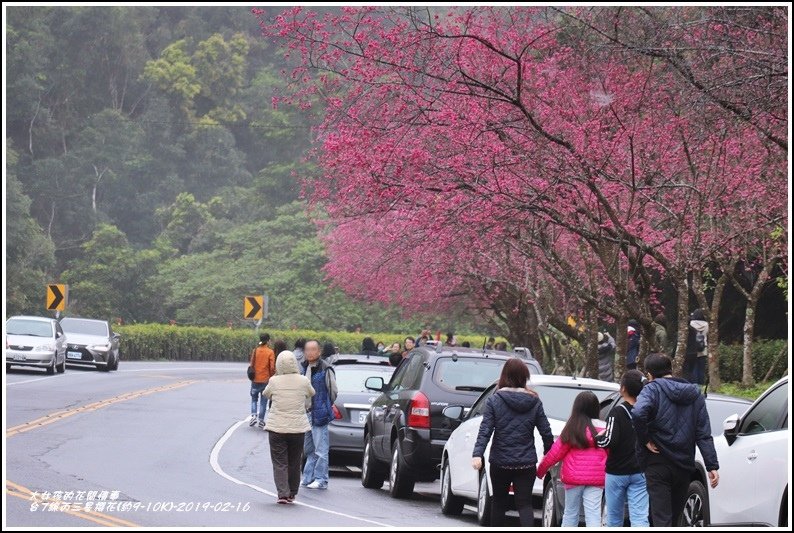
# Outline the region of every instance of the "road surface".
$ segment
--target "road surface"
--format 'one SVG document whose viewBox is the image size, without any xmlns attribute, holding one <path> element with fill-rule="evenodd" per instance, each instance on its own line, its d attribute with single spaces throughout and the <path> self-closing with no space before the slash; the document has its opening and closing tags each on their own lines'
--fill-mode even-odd
<svg viewBox="0 0 794 533">
<path fill-rule="evenodd" d="M 105 372 L 69 367 L 65 374 L 49 376 L 38 370 L 11 369 L 6 378 L 4 410 L 6 434 L 5 459 L 6 490 L 4 526 L 59 527 L 141 526 L 336 527 L 476 527 L 475 513 L 467 509 L 461 517 L 446 517 L 440 513 L 438 483 L 419 483 L 411 500 L 395 500 L 387 495 L 388 482 L 381 491 L 362 488 L 356 469 L 333 468 L 328 491 L 301 490 L 295 506 L 277 505 L 266 432 L 247 425 L 250 402 L 245 363 L 156 362 L 122 362 L 117 372 Z"/>
</svg>

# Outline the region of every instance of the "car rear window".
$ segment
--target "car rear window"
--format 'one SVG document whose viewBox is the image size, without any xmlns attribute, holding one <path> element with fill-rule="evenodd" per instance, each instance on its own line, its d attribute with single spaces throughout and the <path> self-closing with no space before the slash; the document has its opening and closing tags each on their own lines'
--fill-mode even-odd
<svg viewBox="0 0 794 533">
<path fill-rule="evenodd" d="M 53 338 L 53 329 L 51 323 L 39 321 L 22 319 L 10 319 L 6 325 L 6 335 L 24 335 L 40 337 Z"/>
<path fill-rule="evenodd" d="M 530 388 L 536 392 L 542 401 L 544 411 L 547 417 L 559 420 L 566 420 L 569 418 L 574 401 L 577 395 L 581 392 L 589 390 L 595 394 L 600 403 L 612 394 L 615 390 L 607 390 L 589 389 L 581 387 L 573 387 L 541 385 L 535 386 L 530 384 Z"/>
<path fill-rule="evenodd" d="M 499 378 L 505 360 L 467 357 L 441 357 L 436 362 L 433 379 L 438 386 L 451 391 L 471 391 L 482 392 Z"/>
<path fill-rule="evenodd" d="M 366 379 L 370 377 L 382 377 L 385 383 L 389 381 L 394 370 L 394 367 L 375 365 L 371 365 L 364 368 L 360 367 L 338 366 L 334 368 L 337 385 L 339 392 L 370 392 L 365 386 Z"/>
<path fill-rule="evenodd" d="M 88 321 L 69 319 L 65 319 L 61 321 L 61 325 L 65 332 L 79 334 L 101 336 L 107 336 L 108 334 L 107 325 L 102 322 Z"/>
</svg>

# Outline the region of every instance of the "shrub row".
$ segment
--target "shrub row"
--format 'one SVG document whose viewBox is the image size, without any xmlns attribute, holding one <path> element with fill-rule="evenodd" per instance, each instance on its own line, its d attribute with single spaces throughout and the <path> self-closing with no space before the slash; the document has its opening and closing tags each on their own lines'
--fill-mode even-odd
<svg viewBox="0 0 794 533">
<path fill-rule="evenodd" d="M 113 329 L 122 335 L 121 342 L 122 358 L 126 360 L 157 360 L 220 361 L 245 361 L 258 341 L 255 329 L 237 329 L 151 324 L 137 324 L 125 326 L 117 326 Z M 387 345 L 394 342 L 403 342 L 406 334 L 386 333 L 359 333 L 301 330 L 275 330 L 263 328 L 259 332 L 268 332 L 273 339 L 283 339 L 291 350 L 297 339 L 302 338 L 334 343 L 342 353 L 358 353 L 361 349 L 362 340 L 368 336 Z M 458 336 L 458 343 L 469 341 L 473 347 L 482 346 L 484 338 L 480 336 Z"/>
</svg>

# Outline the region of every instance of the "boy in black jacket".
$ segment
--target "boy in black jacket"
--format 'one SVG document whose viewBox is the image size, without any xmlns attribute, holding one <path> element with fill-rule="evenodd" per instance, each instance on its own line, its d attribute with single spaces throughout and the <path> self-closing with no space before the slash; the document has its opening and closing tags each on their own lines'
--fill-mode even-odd
<svg viewBox="0 0 794 533">
<path fill-rule="evenodd" d="M 631 411 L 642 388 L 644 379 L 642 373 L 637 370 L 629 370 L 622 376 L 620 392 L 624 401 L 612 409 L 607 418 L 607 427 L 597 435 L 596 443 L 599 447 L 610 449 L 606 465 L 605 494 L 607 512 L 606 519 L 606 527 L 622 527 L 624 519 L 624 506 L 628 498 L 630 523 L 632 527 L 648 527 L 648 497 L 645 476 L 637 460 L 636 451 L 636 436 L 631 417 Z"/>
</svg>

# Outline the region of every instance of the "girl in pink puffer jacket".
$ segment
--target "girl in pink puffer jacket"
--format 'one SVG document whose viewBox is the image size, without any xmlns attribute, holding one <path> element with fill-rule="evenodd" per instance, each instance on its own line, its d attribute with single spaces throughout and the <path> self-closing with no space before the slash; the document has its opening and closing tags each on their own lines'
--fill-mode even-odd
<svg viewBox="0 0 794 533">
<path fill-rule="evenodd" d="M 537 468 L 537 477 L 543 479 L 549 469 L 562 460 L 561 479 L 565 487 L 565 505 L 562 527 L 578 527 L 580 510 L 584 506 L 586 527 L 599 527 L 601 523 L 601 503 L 605 478 L 606 450 L 595 446 L 595 435 L 601 428 L 594 427 L 593 420 L 598 418 L 600 405 L 597 397 L 591 391 L 584 391 L 577 396 L 574 402 L 571 415 L 561 433 Z"/>
</svg>

